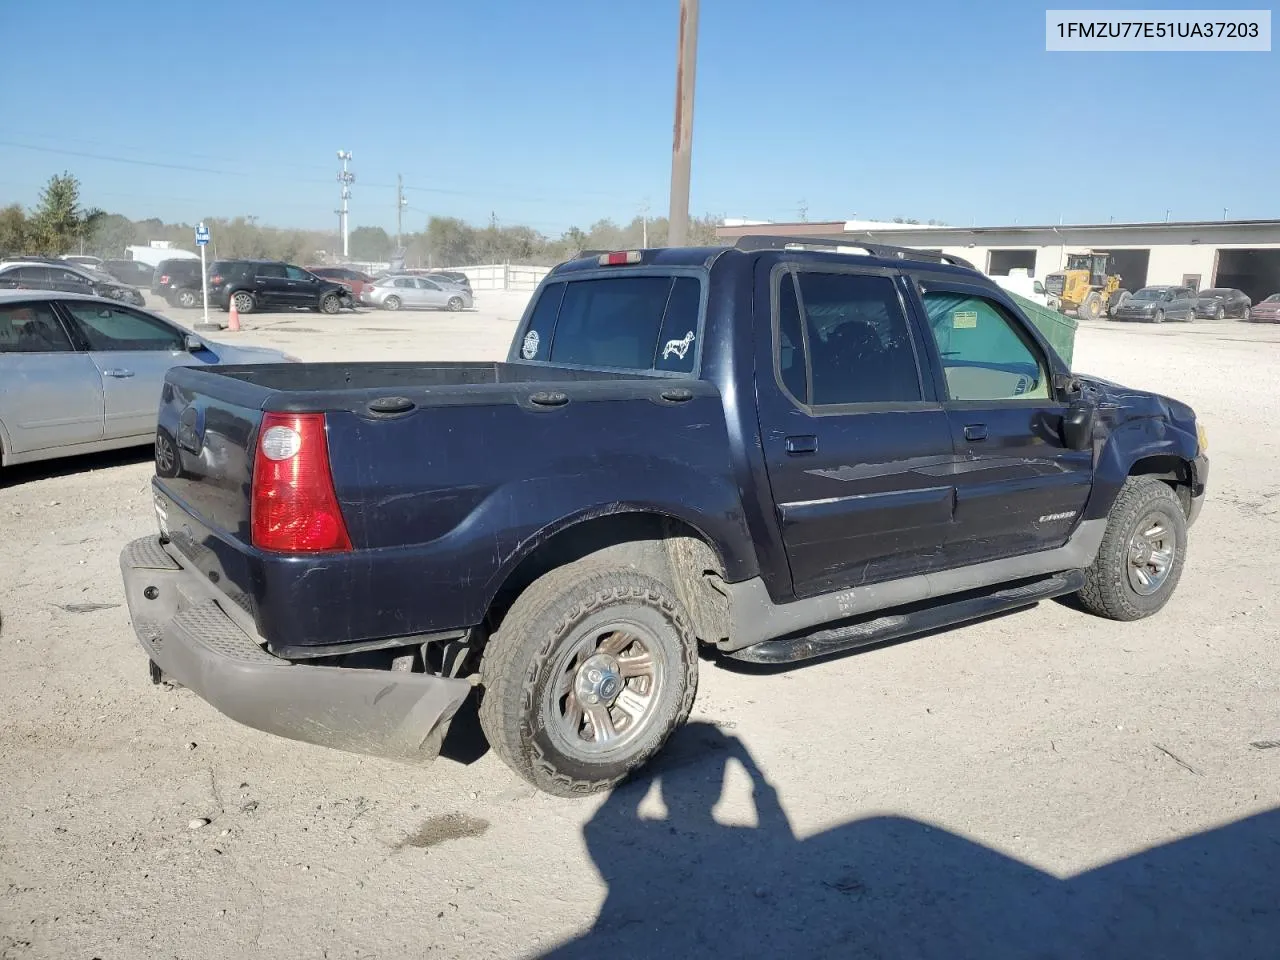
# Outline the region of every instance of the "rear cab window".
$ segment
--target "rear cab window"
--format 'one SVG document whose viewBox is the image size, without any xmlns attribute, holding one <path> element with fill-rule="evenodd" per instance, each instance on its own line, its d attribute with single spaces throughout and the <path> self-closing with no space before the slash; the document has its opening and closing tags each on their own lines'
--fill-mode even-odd
<svg viewBox="0 0 1280 960">
<path fill-rule="evenodd" d="M 521 360 L 593 368 L 659 372 L 686 376 L 696 371 L 700 345 L 703 283 L 700 276 L 668 273 L 591 276 L 550 283 L 543 288 L 515 351 Z"/>
</svg>

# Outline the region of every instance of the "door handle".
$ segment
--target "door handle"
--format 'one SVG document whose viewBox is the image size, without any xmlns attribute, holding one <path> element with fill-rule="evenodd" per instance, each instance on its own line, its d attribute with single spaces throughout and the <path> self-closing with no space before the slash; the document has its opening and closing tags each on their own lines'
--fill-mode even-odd
<svg viewBox="0 0 1280 960">
<path fill-rule="evenodd" d="M 817 437 L 810 435 L 803 436 L 790 436 L 785 438 L 785 449 L 788 455 L 804 455 L 816 453 L 817 447 Z"/>
<path fill-rule="evenodd" d="M 111 369 L 103 371 L 105 376 L 120 379 L 129 378 L 135 375 L 133 371 L 125 369 Z"/>
<path fill-rule="evenodd" d="M 967 441 L 972 442 L 979 442 L 987 439 L 987 428 L 985 424 L 973 424 L 964 426 L 964 436 Z"/>
</svg>

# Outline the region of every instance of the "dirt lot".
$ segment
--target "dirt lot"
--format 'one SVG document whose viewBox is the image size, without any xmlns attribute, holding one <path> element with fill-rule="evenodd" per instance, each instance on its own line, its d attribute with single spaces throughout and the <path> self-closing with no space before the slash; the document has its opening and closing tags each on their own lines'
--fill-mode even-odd
<svg viewBox="0 0 1280 960">
<path fill-rule="evenodd" d="M 1280 937 L 1280 577 L 1280 330 L 1229 322 L 1147 328 L 1098 322 L 1081 329 L 1076 368 L 1190 401 L 1208 425 L 1213 471 L 1180 590 L 1163 614 L 1135 624 L 1106 623 L 1058 603 L 830 662 L 773 674 L 733 671 L 704 660 L 694 719 L 647 777 L 606 800 L 568 802 L 533 793 L 476 740 L 474 725 L 460 719 L 447 758 L 421 770 L 285 741 L 238 726 L 189 693 L 152 687 L 123 606 L 116 556 L 125 541 L 153 530 L 147 451 L 17 468 L 0 477 L 0 614 L 0 958 L 501 957 L 556 955 L 669 956 L 1274 956 Z M 280 346 L 307 359 L 500 358 L 520 302 L 481 293 L 477 313 L 255 316 L 238 340 Z"/>
</svg>

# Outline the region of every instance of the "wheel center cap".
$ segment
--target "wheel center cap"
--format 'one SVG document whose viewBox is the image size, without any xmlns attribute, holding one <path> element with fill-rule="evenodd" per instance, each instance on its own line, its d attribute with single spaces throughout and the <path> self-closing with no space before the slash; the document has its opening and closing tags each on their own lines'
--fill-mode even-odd
<svg viewBox="0 0 1280 960">
<path fill-rule="evenodd" d="M 575 681 L 575 693 L 580 703 L 587 707 L 601 704 L 610 705 L 622 689 L 622 681 L 616 659 L 606 654 L 596 654 L 585 661 L 579 669 Z"/>
</svg>

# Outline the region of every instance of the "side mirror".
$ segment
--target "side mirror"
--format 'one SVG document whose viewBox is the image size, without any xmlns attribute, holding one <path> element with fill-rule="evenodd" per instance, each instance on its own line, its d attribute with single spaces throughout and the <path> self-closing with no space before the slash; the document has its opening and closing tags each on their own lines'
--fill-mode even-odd
<svg viewBox="0 0 1280 960">
<path fill-rule="evenodd" d="M 1091 448 L 1097 413 L 1096 404 L 1078 399 L 1069 405 L 1062 421 L 1062 438 L 1066 448 L 1074 450 L 1085 450 Z"/>
<path fill-rule="evenodd" d="M 187 334 L 184 341 L 185 349 L 191 353 L 195 353 L 205 349 L 205 345 L 200 339 L 193 335 Z"/>
</svg>

